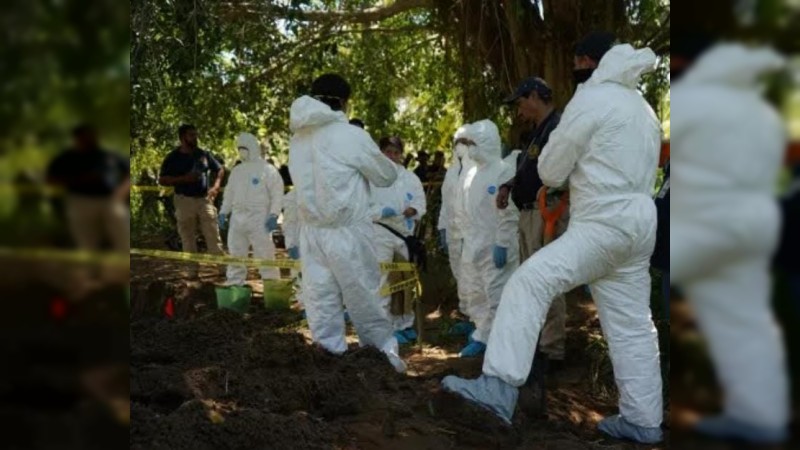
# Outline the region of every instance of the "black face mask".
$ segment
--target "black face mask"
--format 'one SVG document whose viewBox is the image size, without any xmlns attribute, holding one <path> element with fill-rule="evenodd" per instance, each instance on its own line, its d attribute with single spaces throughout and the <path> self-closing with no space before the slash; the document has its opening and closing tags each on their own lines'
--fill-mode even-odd
<svg viewBox="0 0 800 450">
<path fill-rule="evenodd" d="M 670 72 L 670 81 L 677 81 L 682 78 L 682 77 L 685 73 L 686 68 L 682 68 L 678 69 L 676 67 L 676 69 L 672 69 Z"/>
<path fill-rule="evenodd" d="M 595 69 L 591 68 L 587 68 L 583 69 L 573 69 L 573 78 L 576 84 L 580 84 L 585 82 L 589 80 L 593 73 Z"/>
</svg>

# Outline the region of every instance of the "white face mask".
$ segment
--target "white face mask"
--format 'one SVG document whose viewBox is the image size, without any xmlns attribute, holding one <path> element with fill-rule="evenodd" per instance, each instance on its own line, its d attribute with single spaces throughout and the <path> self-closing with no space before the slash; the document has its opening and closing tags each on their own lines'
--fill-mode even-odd
<svg viewBox="0 0 800 450">
<path fill-rule="evenodd" d="M 249 150 L 240 148 L 239 151 L 239 157 L 240 161 L 244 162 L 248 160 L 249 158 Z"/>
<path fill-rule="evenodd" d="M 462 143 L 460 143 L 455 145 L 455 153 L 458 158 L 462 158 L 467 155 L 468 151 L 468 146 Z"/>
<path fill-rule="evenodd" d="M 468 146 L 468 154 L 471 160 L 478 162 L 482 162 L 484 159 L 478 146 L 474 145 L 475 146 Z"/>
</svg>

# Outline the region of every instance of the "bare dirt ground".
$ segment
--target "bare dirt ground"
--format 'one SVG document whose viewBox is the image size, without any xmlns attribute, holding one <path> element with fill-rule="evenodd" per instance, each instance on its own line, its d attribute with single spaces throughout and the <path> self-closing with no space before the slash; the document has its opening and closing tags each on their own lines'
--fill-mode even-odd
<svg viewBox="0 0 800 450">
<path fill-rule="evenodd" d="M 481 360 L 457 358 L 465 338 L 446 335 L 455 301 L 445 295 L 449 289 L 436 279 L 448 275 L 440 271 L 426 274 L 425 314 L 423 344 L 402 349 L 410 368 L 406 375 L 396 374 L 380 352 L 358 348 L 353 338 L 350 351 L 342 357 L 332 356 L 312 345 L 300 311 L 268 312 L 263 308 L 257 285 L 251 309 L 244 315 L 215 308 L 213 285 L 222 281 L 211 266 L 201 270 L 201 280 L 190 283 L 181 281 L 183 267 L 168 262 L 132 258 L 131 379 L 131 449 L 142 449 L 410 449 L 654 449 L 667 446 L 639 446 L 603 438 L 595 429 L 597 421 L 617 408 L 601 364 L 587 350 L 600 334 L 591 299 L 581 292 L 570 295 L 568 358 L 564 369 L 548 380 L 546 414 L 534 416 L 518 410 L 512 427 L 504 426 L 490 415 L 439 391 L 440 378 L 450 374 L 474 376 L 480 372 Z M 163 315 L 163 300 L 168 297 L 174 298 L 176 319 L 168 320 Z"/>
</svg>

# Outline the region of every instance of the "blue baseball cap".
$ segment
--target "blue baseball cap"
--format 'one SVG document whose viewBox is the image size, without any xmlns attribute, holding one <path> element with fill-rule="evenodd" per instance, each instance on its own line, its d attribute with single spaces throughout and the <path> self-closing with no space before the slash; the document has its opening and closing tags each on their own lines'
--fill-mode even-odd
<svg viewBox="0 0 800 450">
<path fill-rule="evenodd" d="M 538 77 L 529 77 L 521 82 L 520 84 L 511 95 L 504 100 L 504 103 L 509 104 L 513 103 L 521 97 L 527 96 L 532 92 L 536 92 L 541 99 L 548 101 L 552 99 L 552 90 L 544 80 Z"/>
</svg>

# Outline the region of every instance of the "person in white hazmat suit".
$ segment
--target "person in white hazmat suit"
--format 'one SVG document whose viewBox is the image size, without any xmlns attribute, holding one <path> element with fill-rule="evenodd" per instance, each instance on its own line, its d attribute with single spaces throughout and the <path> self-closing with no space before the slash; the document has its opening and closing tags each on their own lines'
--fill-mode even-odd
<svg viewBox="0 0 800 450">
<path fill-rule="evenodd" d="M 496 125 L 489 120 L 483 120 L 469 125 L 458 141 L 467 145 L 469 157 L 475 164 L 462 179 L 463 203 L 468 219 L 463 230 L 464 235 L 460 267 L 461 284 L 467 307 L 467 314 L 476 325 L 469 342 L 460 352 L 459 357 L 473 357 L 481 355 L 485 350 L 503 288 L 511 275 L 519 265 L 518 230 L 519 211 L 513 205 L 503 210 L 496 208 L 496 198 L 500 184 L 514 176 L 515 168 L 501 159 L 501 139 Z"/>
<path fill-rule="evenodd" d="M 227 237 L 227 242 L 230 256 L 247 257 L 252 245 L 254 258 L 271 260 L 275 258 L 275 247 L 270 236 L 270 232 L 277 230 L 284 189 L 283 181 L 277 170 L 262 158 L 259 142 L 253 134 L 242 133 L 235 139 L 241 164 L 233 168 L 226 187 L 218 221 L 221 229 L 226 229 L 230 220 L 230 227 Z M 240 265 L 229 265 L 227 269 L 227 285 L 244 285 L 247 275 L 247 267 Z M 263 279 L 276 279 L 280 276 L 276 268 L 263 268 L 259 270 Z"/>
<path fill-rule="evenodd" d="M 390 321 L 384 312 L 379 299 L 381 273 L 373 244 L 374 234 L 370 208 L 370 186 L 389 187 L 398 179 L 396 165 L 382 154 L 365 131 L 349 124 L 343 111 L 350 95 L 350 85 L 336 74 L 326 74 L 313 81 L 311 96 L 303 96 L 293 102 L 290 113 L 290 127 L 293 133 L 290 143 L 289 168 L 297 194 L 297 209 L 300 222 L 299 248 L 303 277 L 303 298 L 312 339 L 331 353 L 341 354 L 347 351 L 343 305 L 347 308 L 361 345 L 375 346 L 385 353 L 396 370 L 404 373 L 406 365 L 398 356 L 398 344 Z"/>
<path fill-rule="evenodd" d="M 466 317 L 467 313 L 467 306 L 465 300 L 461 295 L 460 278 L 460 268 L 463 239 L 463 232 L 467 219 L 463 206 L 463 191 L 460 187 L 462 179 L 474 165 L 468 155 L 468 148 L 465 144 L 457 142 L 463 135 L 466 129 L 466 125 L 459 128 L 454 135 L 454 159 L 447 171 L 441 188 L 442 200 L 437 226 L 438 232 L 439 246 L 448 256 L 451 268 L 459 293 L 459 312 Z M 450 331 L 454 334 L 470 334 L 474 328 L 467 322 L 460 322 Z"/>
<path fill-rule="evenodd" d="M 284 195 L 283 202 L 283 216 L 282 229 L 285 241 L 285 245 L 289 258 L 296 261 L 300 260 L 299 245 L 299 231 L 300 225 L 297 213 L 296 190 L 291 190 Z M 304 307 L 302 296 L 302 285 L 299 278 L 296 277 L 301 273 L 293 268 L 291 272 L 295 285 L 295 297 L 298 303 Z"/>
<path fill-rule="evenodd" d="M 742 440 L 758 444 L 776 444 L 789 437 L 790 400 L 784 340 L 771 307 L 771 259 L 778 245 L 781 217 L 774 191 L 786 149 L 786 132 L 778 113 L 761 98 L 759 77 L 784 67 L 784 59 L 770 49 L 750 48 L 737 44 L 713 44 L 711 38 L 698 37 L 679 44 L 673 65 L 677 79 L 672 88 L 672 164 L 676 167 L 676 181 L 672 186 L 670 229 L 670 281 L 682 289 L 693 308 L 700 329 L 707 340 L 711 358 L 725 395 L 723 415 L 700 420 L 695 426 L 698 432 L 717 438 Z"/>
<path fill-rule="evenodd" d="M 416 175 L 402 166 L 403 158 L 403 142 L 397 137 L 385 137 L 380 140 L 379 146 L 384 155 L 396 164 L 398 175 L 394 184 L 389 187 L 373 187 L 371 193 L 374 227 L 374 242 L 379 263 L 392 263 L 396 254 L 401 256 L 406 260 L 410 259 L 405 241 L 384 227 L 389 227 L 397 233 L 406 237 L 414 234 L 416 223 L 426 214 L 426 199 L 422 183 Z M 413 313 L 398 315 L 391 314 L 391 295 L 380 299 L 385 311 L 392 322 L 395 336 L 399 344 L 409 344 L 418 338 L 413 326 L 415 317 Z M 388 273 L 384 273 L 381 278 L 381 287 L 388 282 Z"/>
<path fill-rule="evenodd" d="M 503 159 L 504 162 L 509 165 L 513 167 L 516 167 L 519 156 L 522 152 L 522 150 L 518 149 L 514 149 L 504 158 Z"/>
<path fill-rule="evenodd" d="M 590 284 L 610 353 L 619 394 L 620 415 L 604 418 L 599 425 L 599 430 L 614 437 L 654 444 L 662 439 L 662 388 L 657 331 L 651 318 L 649 261 L 655 245 L 656 211 L 652 198 L 660 146 L 660 124 L 653 111 L 637 90 L 639 78 L 654 68 L 657 56 L 649 49 L 638 50 L 628 45 L 617 45 L 610 49 L 614 37 L 604 33 L 593 33 L 583 40 L 576 50 L 576 78 L 589 74 L 589 79 L 580 85 L 540 156 L 538 169 L 544 185 L 562 188 L 568 181 L 571 199 L 571 221 L 566 233 L 524 262 L 507 283 L 502 295 L 485 356 L 482 375 L 473 381 L 447 376 L 442 383 L 444 389 L 455 393 L 491 411 L 506 422 L 511 423 L 518 397 L 518 387 L 524 384 L 530 373 L 537 343 L 553 298 L 583 284 Z M 599 64 L 587 74 L 586 66 Z"/>
<path fill-rule="evenodd" d="M 299 251 L 299 224 L 297 212 L 296 194 L 296 190 L 291 190 L 284 195 L 283 202 L 283 222 L 282 230 L 284 235 L 287 252 L 290 258 L 294 260 L 299 260 L 300 256 Z"/>
</svg>

